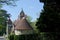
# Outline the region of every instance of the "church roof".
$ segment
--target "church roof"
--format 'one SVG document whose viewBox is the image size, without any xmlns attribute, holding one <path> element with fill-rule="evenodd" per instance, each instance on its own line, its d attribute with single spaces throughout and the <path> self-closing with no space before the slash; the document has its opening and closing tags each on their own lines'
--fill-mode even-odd
<svg viewBox="0 0 60 40">
<path fill-rule="evenodd" d="M 15 26 L 15 29 L 18 30 L 32 30 L 33 29 L 24 16 L 23 18 L 19 19 L 19 18 L 14 22 Z M 21 18 L 21 15 L 20 16 Z"/>
</svg>

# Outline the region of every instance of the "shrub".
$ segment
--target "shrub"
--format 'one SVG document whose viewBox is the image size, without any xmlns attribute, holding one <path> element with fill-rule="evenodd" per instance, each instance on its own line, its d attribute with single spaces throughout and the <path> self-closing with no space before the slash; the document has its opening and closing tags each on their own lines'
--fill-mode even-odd
<svg viewBox="0 0 60 40">
<path fill-rule="evenodd" d="M 40 40 L 40 38 L 38 34 L 30 34 L 28 35 L 10 35 L 9 38 L 11 40 Z"/>
</svg>

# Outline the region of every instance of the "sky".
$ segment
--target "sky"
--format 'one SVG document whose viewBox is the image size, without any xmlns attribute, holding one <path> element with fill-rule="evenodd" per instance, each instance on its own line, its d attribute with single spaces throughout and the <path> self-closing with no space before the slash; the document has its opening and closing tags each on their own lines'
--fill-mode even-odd
<svg viewBox="0 0 60 40">
<path fill-rule="evenodd" d="M 40 13 L 43 8 L 43 3 L 40 3 L 39 0 L 20 0 L 15 2 L 17 6 L 13 7 L 15 6 L 9 6 L 5 5 L 1 8 L 3 9 L 7 11 L 7 12 L 11 14 L 11 20 L 13 21 L 17 19 L 19 14 L 20 14 L 20 13 L 23 8 L 24 13 L 29 16 L 31 16 L 32 20 L 32 21 L 36 20 L 39 16 Z"/>
</svg>

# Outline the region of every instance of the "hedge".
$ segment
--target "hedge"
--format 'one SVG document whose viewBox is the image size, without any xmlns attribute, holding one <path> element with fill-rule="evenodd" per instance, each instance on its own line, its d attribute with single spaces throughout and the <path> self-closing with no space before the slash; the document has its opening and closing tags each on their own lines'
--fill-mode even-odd
<svg viewBox="0 0 60 40">
<path fill-rule="evenodd" d="M 10 35 L 9 38 L 11 40 L 40 40 L 40 38 L 38 34 L 30 34 L 28 35 Z"/>
</svg>

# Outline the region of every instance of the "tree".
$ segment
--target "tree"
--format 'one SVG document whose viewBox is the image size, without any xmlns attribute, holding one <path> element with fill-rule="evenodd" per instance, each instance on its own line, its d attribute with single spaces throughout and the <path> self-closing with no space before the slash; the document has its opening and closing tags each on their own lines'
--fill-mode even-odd
<svg viewBox="0 0 60 40">
<path fill-rule="evenodd" d="M 6 5 L 11 4 L 14 2 L 18 0 L 0 0 L 0 4 L 8 4 Z"/>
<path fill-rule="evenodd" d="M 59 31 L 60 26 L 59 28 L 60 22 L 60 13 L 57 8 L 56 5 L 52 5 L 52 3 L 50 6 L 50 3 L 48 3 L 44 5 L 44 9 L 41 13 L 40 18 L 39 16 L 38 21 L 36 25 L 41 28 L 38 28 L 41 30 L 39 31 L 46 32 L 55 32 Z M 51 30 L 51 28 L 52 28 L 52 29 Z"/>
<path fill-rule="evenodd" d="M 38 33 L 38 29 L 35 29 L 38 27 L 34 24 L 36 24 L 37 20 L 33 21 L 31 23 L 32 28 L 34 29 L 36 33 Z"/>
<path fill-rule="evenodd" d="M 7 4 L 8 5 L 16 6 L 15 1 L 18 1 L 16 0 L 0 0 L 0 9 L 3 5 Z"/>
<path fill-rule="evenodd" d="M 60 28 L 60 7 L 58 3 L 54 0 L 42 0 L 40 1 L 44 3 L 43 9 L 39 18 L 38 19 L 38 23 L 37 21 L 36 26 L 39 26 L 36 28 L 38 28 L 40 32 L 46 32 L 46 35 L 50 37 L 53 37 L 52 39 L 50 38 L 52 40 L 53 40 L 54 37 L 54 39 L 55 40 L 56 39 L 58 39 L 58 35 L 60 35 L 60 34 L 58 34 L 60 31 L 59 32 Z"/>
<path fill-rule="evenodd" d="M 6 13 L 8 12 L 4 10 L 0 10 L 0 35 L 4 35 L 2 34 L 6 33 L 6 25 L 7 23 L 6 24 L 7 19 L 9 16 L 10 15 Z"/>
<path fill-rule="evenodd" d="M 30 23 L 31 23 L 32 19 L 32 17 L 30 16 L 26 16 L 27 21 Z"/>
<path fill-rule="evenodd" d="M 35 25 L 37 21 L 38 20 L 32 21 L 32 17 L 31 16 L 27 16 L 26 18 L 29 23 L 35 31 L 37 34 L 38 32 L 36 28 L 36 25 Z"/>
</svg>

